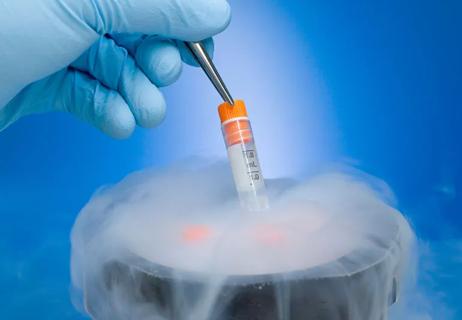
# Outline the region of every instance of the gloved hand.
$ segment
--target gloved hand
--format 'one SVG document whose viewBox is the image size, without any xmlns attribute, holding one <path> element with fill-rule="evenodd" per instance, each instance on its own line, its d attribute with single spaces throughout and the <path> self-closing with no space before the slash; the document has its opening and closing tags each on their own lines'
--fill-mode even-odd
<svg viewBox="0 0 462 320">
<path fill-rule="evenodd" d="M 225 29 L 230 21 L 230 8 L 226 0 L 8 0 L 0 0 L 0 131 L 24 115 L 49 111 L 67 111 L 92 124 L 113 137 L 122 138 L 129 136 L 137 124 L 143 127 L 153 127 L 163 120 L 165 109 L 165 101 L 158 87 L 169 85 L 180 76 L 183 61 L 194 65 L 194 60 L 179 40 L 196 41 L 204 39 L 208 50 L 213 51 L 213 42 L 209 38 Z"/>
</svg>

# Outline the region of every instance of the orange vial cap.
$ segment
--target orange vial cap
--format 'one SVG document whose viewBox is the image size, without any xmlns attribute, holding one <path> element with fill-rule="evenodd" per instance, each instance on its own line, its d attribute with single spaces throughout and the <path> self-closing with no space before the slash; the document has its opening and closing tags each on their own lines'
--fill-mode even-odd
<svg viewBox="0 0 462 320">
<path fill-rule="evenodd" d="M 218 110 L 221 122 L 222 123 L 234 118 L 238 118 L 247 117 L 247 111 L 243 100 L 235 100 L 235 101 L 234 105 L 228 104 L 230 103 L 225 102 L 220 105 L 219 104 Z"/>
</svg>

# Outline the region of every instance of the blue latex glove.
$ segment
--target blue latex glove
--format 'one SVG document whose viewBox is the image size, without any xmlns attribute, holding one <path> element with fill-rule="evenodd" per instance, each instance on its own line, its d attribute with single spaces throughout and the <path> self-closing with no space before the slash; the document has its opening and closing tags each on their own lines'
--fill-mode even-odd
<svg viewBox="0 0 462 320">
<path fill-rule="evenodd" d="M 123 138 L 131 134 L 136 124 L 145 127 L 153 127 L 163 120 L 165 109 L 165 101 L 158 87 L 169 85 L 180 76 L 183 61 L 194 65 L 193 59 L 179 40 L 197 41 L 204 39 L 209 52 L 213 50 L 213 43 L 209 38 L 225 29 L 230 20 L 230 7 L 225 0 L 0 0 L 0 131 L 24 115 L 49 111 L 68 111 L 97 127 L 112 137 Z"/>
</svg>

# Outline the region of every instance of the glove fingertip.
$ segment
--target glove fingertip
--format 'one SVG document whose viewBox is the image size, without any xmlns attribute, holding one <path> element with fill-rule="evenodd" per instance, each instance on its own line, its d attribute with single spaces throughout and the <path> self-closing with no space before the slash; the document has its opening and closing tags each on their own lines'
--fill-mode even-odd
<svg viewBox="0 0 462 320">
<path fill-rule="evenodd" d="M 111 109 L 110 111 L 103 115 L 104 119 L 100 119 L 97 125 L 103 132 L 112 137 L 118 139 L 124 139 L 130 137 L 134 130 L 136 125 L 135 119 L 128 106 L 125 102 L 122 97 L 115 93 L 113 94 L 117 97 L 112 99 L 111 103 L 106 107 Z"/>
<path fill-rule="evenodd" d="M 136 55 L 136 60 L 138 64 L 151 81 L 158 86 L 167 86 L 178 80 L 182 70 L 182 62 L 180 53 L 175 43 L 169 40 L 161 40 L 152 38 L 145 41 L 138 49 Z"/>
<path fill-rule="evenodd" d="M 138 125 L 145 128 L 152 128 L 157 126 L 164 120 L 166 112 L 166 102 L 161 92 L 154 86 L 150 84 L 142 87 L 142 83 L 138 83 L 139 85 L 138 90 L 139 90 L 137 99 L 136 103 L 132 107 L 135 118 Z"/>
<path fill-rule="evenodd" d="M 159 86 L 167 86 L 177 81 L 181 74 L 182 70 L 182 64 L 180 55 L 175 48 L 176 52 L 172 52 L 170 55 L 165 54 L 165 55 L 159 57 L 160 62 L 158 60 L 157 68 L 153 68 L 152 76 L 155 80 L 155 83 Z"/>
<path fill-rule="evenodd" d="M 231 21 L 232 16 L 231 11 L 231 7 L 227 0 L 206 0 L 206 6 L 210 12 L 203 16 L 207 17 L 203 22 L 202 20 L 203 26 L 207 26 L 205 34 L 209 37 L 217 34 L 223 31 L 227 28 Z"/>
</svg>

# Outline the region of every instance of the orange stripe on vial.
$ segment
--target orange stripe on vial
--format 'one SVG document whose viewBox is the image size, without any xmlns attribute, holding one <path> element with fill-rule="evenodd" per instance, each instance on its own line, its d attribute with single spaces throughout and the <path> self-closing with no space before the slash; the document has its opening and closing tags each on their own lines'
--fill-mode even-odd
<svg viewBox="0 0 462 320">
<path fill-rule="evenodd" d="M 218 108 L 220 118 L 222 125 L 223 132 L 225 139 L 226 145 L 229 146 L 239 143 L 243 143 L 245 144 L 251 142 L 253 138 L 249 120 L 247 118 L 247 111 L 244 102 L 241 100 L 236 100 L 233 106 L 226 102 L 221 104 Z"/>
</svg>

